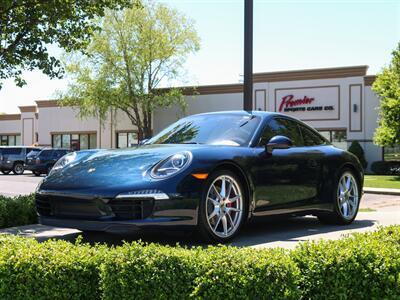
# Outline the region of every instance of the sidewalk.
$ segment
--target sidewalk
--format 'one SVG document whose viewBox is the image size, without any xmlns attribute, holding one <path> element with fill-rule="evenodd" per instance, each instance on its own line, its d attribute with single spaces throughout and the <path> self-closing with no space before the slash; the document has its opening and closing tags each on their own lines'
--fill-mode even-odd
<svg viewBox="0 0 400 300">
<path fill-rule="evenodd" d="M 400 189 L 379 188 L 378 188 L 364 187 L 363 189 L 364 193 L 376 194 L 391 195 L 396 195 L 400 196 Z M 400 201 L 400 198 L 399 199 Z"/>
</svg>

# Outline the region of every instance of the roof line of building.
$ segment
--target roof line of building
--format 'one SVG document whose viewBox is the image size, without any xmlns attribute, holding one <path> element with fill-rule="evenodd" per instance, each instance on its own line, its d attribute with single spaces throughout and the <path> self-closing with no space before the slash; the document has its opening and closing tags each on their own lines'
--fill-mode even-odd
<svg viewBox="0 0 400 300">
<path fill-rule="evenodd" d="M 21 106 L 17 107 L 19 108 L 21 113 L 25 113 L 30 112 L 36 113 L 37 107 L 36 105 L 31 105 L 27 106 Z"/>
<path fill-rule="evenodd" d="M 359 66 L 353 66 L 329 68 L 308 69 L 258 73 L 253 73 L 253 83 L 303 80 L 329 79 L 333 78 L 356 77 L 364 77 L 364 84 L 367 86 L 371 86 L 375 79 L 376 75 L 366 75 L 368 67 L 367 65 L 363 65 Z M 243 83 L 235 83 L 233 84 L 203 85 L 199 86 L 186 86 L 174 87 L 180 89 L 184 95 L 201 95 L 214 94 L 237 93 L 243 93 Z M 60 107 L 59 100 L 36 100 L 37 108 L 56 107 Z M 21 112 L 29 111 L 30 112 L 36 112 L 36 106 L 27 106 L 25 107 L 20 107 Z M 166 91 L 171 88 L 162 88 L 158 91 Z M 33 107 L 35 107 L 35 111 L 33 111 Z"/>
<path fill-rule="evenodd" d="M 0 117 L 0 121 L 17 120 L 21 120 L 21 114 L 1 114 Z"/>
</svg>

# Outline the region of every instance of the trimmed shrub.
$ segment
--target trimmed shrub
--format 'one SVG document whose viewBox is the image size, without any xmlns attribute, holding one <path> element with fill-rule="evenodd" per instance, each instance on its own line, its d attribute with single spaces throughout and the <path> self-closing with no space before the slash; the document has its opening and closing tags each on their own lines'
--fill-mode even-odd
<svg viewBox="0 0 400 300">
<path fill-rule="evenodd" d="M 372 163 L 371 168 L 372 172 L 377 175 L 400 175 L 400 162 L 396 161 L 376 161 Z"/>
<path fill-rule="evenodd" d="M 161 247 L 154 244 L 144 247 L 140 242 L 117 247 L 107 258 L 102 267 L 102 289 L 104 293 L 104 299 L 184 299 L 190 297 L 210 299 L 297 299 L 301 296 L 297 286 L 299 271 L 287 252 L 281 249 L 269 250 L 241 249 L 233 247 L 211 247 L 207 249 L 197 248 L 192 249 Z"/>
<path fill-rule="evenodd" d="M 100 299 L 100 293 L 99 286 L 100 276 L 98 268 L 105 255 L 105 247 L 91 247 L 88 245 L 74 245 L 65 241 L 48 241 L 40 243 L 33 239 L 27 238 L 2 236 L 0 239 L 0 299 Z"/>
<path fill-rule="evenodd" d="M 0 299 L 185 299 L 189 298 L 204 299 L 400 299 L 400 225 L 383 228 L 371 233 L 355 234 L 341 240 L 303 243 L 294 250 L 237 248 L 224 246 L 203 248 L 198 247 L 189 249 L 178 246 L 174 247 L 136 242 L 117 247 L 109 248 L 103 245 L 91 246 L 77 242 L 75 245 L 65 241 L 48 241 L 40 243 L 33 239 L 13 236 L 0 236 Z"/>
<path fill-rule="evenodd" d="M 400 299 L 400 226 L 391 226 L 372 233 L 356 234 L 343 240 L 314 242 L 302 244 L 291 254 L 301 271 L 301 279 L 300 288 L 305 299 Z"/>
<path fill-rule="evenodd" d="M 363 149 L 358 141 L 353 141 L 348 149 L 348 151 L 354 154 L 359 160 L 361 164 L 364 169 L 366 168 L 368 164 L 365 158 L 364 150 Z"/>
<path fill-rule="evenodd" d="M 35 202 L 34 194 L 26 196 L 8 197 L 0 196 L 0 228 L 4 228 L 23 225 L 34 224 L 38 222 L 36 209 Z"/>
</svg>

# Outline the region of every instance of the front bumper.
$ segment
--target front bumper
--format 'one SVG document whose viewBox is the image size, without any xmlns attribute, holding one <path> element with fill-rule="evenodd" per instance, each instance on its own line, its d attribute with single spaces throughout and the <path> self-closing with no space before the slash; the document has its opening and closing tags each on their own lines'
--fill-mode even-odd
<svg viewBox="0 0 400 300">
<path fill-rule="evenodd" d="M 113 198 L 91 197 L 67 194 L 41 193 L 36 193 L 36 203 L 40 224 L 60 227 L 75 228 L 84 231 L 100 231 L 117 233 L 132 232 L 144 229 L 182 229 L 197 226 L 197 214 L 198 198 L 192 195 L 168 194 L 152 190 L 154 191 L 139 191 L 121 195 Z"/>
</svg>

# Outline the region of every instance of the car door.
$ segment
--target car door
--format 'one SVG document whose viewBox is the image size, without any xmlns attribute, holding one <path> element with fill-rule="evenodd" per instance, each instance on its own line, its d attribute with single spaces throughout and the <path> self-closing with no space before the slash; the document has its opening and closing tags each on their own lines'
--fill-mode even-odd
<svg viewBox="0 0 400 300">
<path fill-rule="evenodd" d="M 323 164 L 324 160 L 327 156 L 327 146 L 330 144 L 319 133 L 307 126 L 301 123 L 298 124 L 300 129 L 304 143 L 303 148 L 304 149 L 303 154 L 307 162 L 307 167 L 306 169 L 308 173 L 309 185 L 315 187 L 315 196 L 314 198 L 315 202 L 319 202 L 320 199 L 318 199 L 322 187 L 324 175 L 323 174 Z"/>
<path fill-rule="evenodd" d="M 273 136 L 280 135 L 286 136 L 292 140 L 293 146 L 287 149 L 274 149 L 270 154 L 265 151 L 261 151 L 254 168 L 255 191 L 256 205 L 254 213 L 259 215 L 268 214 L 273 211 L 278 210 L 282 213 L 286 212 L 289 213 L 295 208 L 307 205 L 312 201 L 316 194 L 316 186 L 314 180 L 315 176 L 313 166 L 307 161 L 309 160 L 304 154 L 304 145 L 300 129 L 296 121 L 283 117 L 275 117 L 266 124 L 264 129 L 258 146 L 262 149 Z"/>
</svg>

